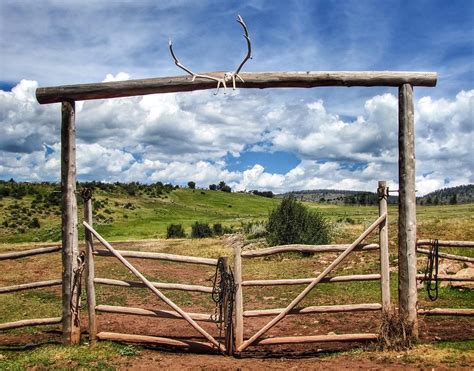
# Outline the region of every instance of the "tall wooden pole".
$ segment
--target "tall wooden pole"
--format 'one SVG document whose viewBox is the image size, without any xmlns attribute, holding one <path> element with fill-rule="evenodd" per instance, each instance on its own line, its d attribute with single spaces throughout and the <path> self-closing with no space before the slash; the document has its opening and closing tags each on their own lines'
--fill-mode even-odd
<svg viewBox="0 0 474 371">
<path fill-rule="evenodd" d="M 94 280 L 95 273 L 94 268 L 93 241 L 93 237 L 89 230 L 85 228 L 85 239 L 86 245 L 85 256 L 86 288 L 88 312 L 89 341 L 91 345 L 95 345 L 96 341 L 97 328 L 95 311 L 96 303 Z M 93 226 L 92 205 L 92 191 L 88 189 L 83 191 L 84 207 L 84 219 L 89 225 Z"/>
<path fill-rule="evenodd" d="M 399 294 L 399 307 L 402 318 L 413 326 L 413 334 L 416 338 L 418 334 L 417 313 L 417 291 L 416 276 L 417 270 L 416 247 L 416 205 L 415 182 L 415 154 L 414 137 L 415 133 L 414 120 L 413 87 L 409 84 L 403 84 L 399 89 L 399 197 L 398 248 L 399 280 L 398 286 Z"/>
<path fill-rule="evenodd" d="M 78 281 L 75 285 L 74 277 L 78 264 L 78 242 L 77 219 L 76 182 L 76 156 L 75 101 L 62 101 L 62 108 L 61 139 L 61 180 L 62 202 L 62 304 L 62 314 L 63 340 L 65 344 L 78 344 L 80 340 L 78 288 Z"/>
<path fill-rule="evenodd" d="M 235 348 L 238 349 L 242 345 L 243 341 L 243 303 L 242 280 L 242 267 L 241 248 L 241 244 L 236 243 L 234 246 L 234 281 L 236 286 L 235 295 L 235 306 L 234 310 L 235 316 L 234 328 L 235 340 Z"/>
<path fill-rule="evenodd" d="M 384 312 L 390 312 L 391 308 L 390 295 L 390 286 L 389 263 L 389 250 L 388 227 L 388 218 L 387 205 L 388 191 L 385 181 L 378 181 L 378 190 L 377 190 L 379 202 L 379 216 L 386 214 L 387 216 L 385 220 L 379 225 L 379 238 L 381 274 L 381 286 L 382 308 Z"/>
</svg>

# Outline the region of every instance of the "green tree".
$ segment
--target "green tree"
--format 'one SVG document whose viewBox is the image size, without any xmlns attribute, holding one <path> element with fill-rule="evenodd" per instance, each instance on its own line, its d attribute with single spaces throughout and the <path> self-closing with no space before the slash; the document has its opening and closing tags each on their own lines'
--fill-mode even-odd
<svg viewBox="0 0 474 371">
<path fill-rule="evenodd" d="M 449 203 L 452 205 L 456 205 L 457 203 L 457 195 L 455 194 L 453 194 L 450 199 Z"/>
<path fill-rule="evenodd" d="M 194 190 L 196 186 L 196 183 L 194 181 L 190 181 L 187 183 L 189 188 Z"/>
<path fill-rule="evenodd" d="M 267 225 L 267 242 L 271 245 L 296 244 L 325 244 L 329 243 L 331 239 L 330 232 L 330 226 L 328 222 L 320 212 L 315 210 L 310 210 L 290 195 L 285 197 L 280 204 L 275 209 L 270 212 L 269 219 Z"/>
</svg>

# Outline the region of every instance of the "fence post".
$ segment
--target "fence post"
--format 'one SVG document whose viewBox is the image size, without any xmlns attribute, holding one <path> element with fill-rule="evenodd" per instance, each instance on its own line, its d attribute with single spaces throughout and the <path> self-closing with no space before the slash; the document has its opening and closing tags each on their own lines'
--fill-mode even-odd
<svg viewBox="0 0 474 371">
<path fill-rule="evenodd" d="M 387 216 L 384 222 L 379 225 L 379 236 L 380 258 L 381 286 L 382 310 L 387 313 L 391 311 L 390 288 L 389 258 L 388 220 L 387 203 L 388 193 L 388 189 L 385 181 L 379 181 L 377 190 L 379 206 L 379 216 L 386 214 Z"/>
<path fill-rule="evenodd" d="M 62 320 L 63 340 L 65 344 L 78 344 L 80 340 L 79 311 L 79 305 L 78 290 L 80 282 L 75 277 L 77 271 L 79 254 L 78 249 L 77 212 L 76 187 L 76 138 L 75 115 L 75 101 L 63 101 L 61 111 L 62 118 L 61 127 L 61 180 L 62 202 Z"/>
<path fill-rule="evenodd" d="M 413 87 L 409 84 L 404 84 L 399 87 L 399 190 L 398 253 L 399 275 L 398 289 L 399 291 L 399 305 L 400 313 L 402 317 L 412 329 L 412 336 L 418 337 L 417 310 L 417 286 L 416 277 L 417 269 L 416 246 L 416 209 L 415 176 L 414 112 L 413 97 Z"/>
<path fill-rule="evenodd" d="M 86 283 L 86 293 L 87 297 L 89 338 L 90 345 L 95 345 L 96 341 L 97 328 L 95 311 L 96 303 L 94 280 L 95 275 L 93 249 L 93 237 L 89 230 L 85 227 L 85 261 Z M 92 190 L 88 188 L 84 188 L 81 194 L 84 201 L 84 219 L 89 225 L 93 226 L 92 194 Z"/>
<path fill-rule="evenodd" d="M 242 345 L 243 341 L 243 304 L 242 281 L 242 271 L 241 248 L 241 244 L 236 243 L 234 246 L 234 279 L 236 287 L 235 296 L 235 322 L 234 326 L 235 338 L 235 348 L 238 349 Z"/>
</svg>

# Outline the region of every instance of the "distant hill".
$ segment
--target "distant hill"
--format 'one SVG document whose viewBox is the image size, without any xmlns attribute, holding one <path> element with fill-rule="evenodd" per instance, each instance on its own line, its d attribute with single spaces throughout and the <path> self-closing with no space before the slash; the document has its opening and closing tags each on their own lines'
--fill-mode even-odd
<svg viewBox="0 0 474 371">
<path fill-rule="evenodd" d="M 341 190 L 321 189 L 319 190 L 307 190 L 290 192 L 278 195 L 277 197 L 283 197 L 287 195 L 291 195 L 301 201 L 335 204 L 358 205 L 376 205 L 378 201 L 376 193 L 374 193 L 363 191 Z M 397 203 L 398 197 L 396 196 L 390 196 L 388 202 L 391 203 Z"/>
<path fill-rule="evenodd" d="M 320 190 L 311 190 L 295 191 L 282 194 L 275 196 L 280 198 L 288 195 L 292 195 L 297 199 L 301 201 L 336 204 L 374 205 L 378 203 L 376 192 L 371 192 L 344 190 L 318 189 Z M 417 204 L 422 205 L 457 204 L 474 203 L 474 184 L 460 186 L 441 189 L 430 193 L 422 197 L 417 197 Z M 398 201 L 398 194 L 389 195 L 388 204 L 396 204 Z"/>
<path fill-rule="evenodd" d="M 450 204 L 455 204 L 474 203 L 474 184 L 470 184 L 468 185 L 464 185 L 437 190 L 417 199 L 417 203 L 421 205 L 427 205 Z"/>
</svg>

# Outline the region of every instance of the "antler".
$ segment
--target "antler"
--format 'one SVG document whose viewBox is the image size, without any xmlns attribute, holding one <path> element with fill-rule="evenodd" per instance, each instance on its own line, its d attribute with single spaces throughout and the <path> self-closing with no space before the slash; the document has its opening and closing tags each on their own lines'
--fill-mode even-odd
<svg viewBox="0 0 474 371">
<path fill-rule="evenodd" d="M 246 39 L 247 45 L 248 50 L 246 55 L 236 70 L 233 74 L 233 88 L 235 91 L 235 78 L 238 77 L 243 83 L 244 81 L 242 78 L 239 74 L 240 71 L 245 63 L 250 59 L 252 59 L 251 52 L 252 52 L 251 47 L 251 42 L 249 36 L 248 29 L 245 23 L 240 15 L 238 15 L 237 22 L 240 23 L 244 30 L 244 38 Z"/>
<path fill-rule="evenodd" d="M 214 95 L 217 95 L 218 92 L 221 85 L 221 83 L 224 87 L 225 90 L 226 88 L 226 83 L 225 79 L 221 78 L 217 78 L 212 76 L 197 74 L 193 72 L 188 68 L 183 65 L 178 59 L 174 53 L 171 38 L 169 41 L 169 46 L 170 52 L 173 58 L 176 65 L 177 66 L 185 71 L 192 76 L 192 80 L 190 81 L 195 81 L 196 77 L 204 78 L 212 80 L 217 82 L 217 89 Z"/>
<path fill-rule="evenodd" d="M 243 27 L 244 31 L 244 37 L 247 43 L 248 50 L 246 55 L 243 60 L 238 67 L 234 72 L 229 72 L 225 73 L 223 78 L 219 78 L 207 75 L 196 74 L 182 64 L 180 62 L 174 53 L 171 39 L 169 40 L 169 44 L 170 52 L 173 58 L 176 65 L 177 66 L 185 71 L 192 76 L 192 82 L 198 77 L 212 80 L 217 82 L 217 89 L 214 95 L 217 94 L 221 85 L 221 83 L 224 88 L 224 94 L 227 87 L 225 83 L 232 80 L 233 90 L 237 89 L 236 88 L 236 78 L 240 79 L 243 84 L 245 82 L 239 73 L 246 62 L 250 59 L 252 59 L 251 52 L 251 43 L 247 27 L 244 21 L 239 14 L 236 21 Z"/>
</svg>

